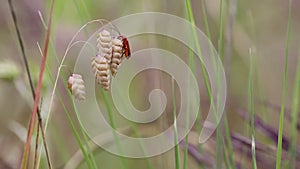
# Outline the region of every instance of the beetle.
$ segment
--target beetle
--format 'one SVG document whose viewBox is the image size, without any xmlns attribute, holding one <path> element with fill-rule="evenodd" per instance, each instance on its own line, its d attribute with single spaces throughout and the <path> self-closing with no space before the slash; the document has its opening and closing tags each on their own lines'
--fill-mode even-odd
<svg viewBox="0 0 300 169">
<path fill-rule="evenodd" d="M 124 54 L 126 58 L 129 59 L 131 55 L 130 46 L 129 47 L 129 42 L 126 36 L 122 35 L 118 36 L 117 38 L 122 41 L 123 45 L 123 56 Z"/>
</svg>

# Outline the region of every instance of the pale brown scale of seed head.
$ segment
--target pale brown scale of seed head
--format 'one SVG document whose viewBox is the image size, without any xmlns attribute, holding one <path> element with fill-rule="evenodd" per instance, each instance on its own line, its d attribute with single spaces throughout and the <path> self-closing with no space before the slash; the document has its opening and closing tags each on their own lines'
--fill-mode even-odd
<svg viewBox="0 0 300 169">
<path fill-rule="evenodd" d="M 85 94 L 86 96 L 84 82 L 81 75 L 77 74 L 71 74 L 73 75 L 68 78 L 68 87 L 70 90 L 72 94 L 75 98 L 75 99 L 80 100 L 85 100 Z"/>
<path fill-rule="evenodd" d="M 94 75 L 97 83 L 101 85 L 105 90 L 108 90 L 110 85 L 110 72 L 109 65 L 106 58 L 105 59 L 104 55 L 96 55 L 96 56 L 92 58 L 91 64 Z"/>
<path fill-rule="evenodd" d="M 115 76 L 118 70 L 122 60 L 123 50 L 123 44 L 121 40 L 117 38 L 116 38 L 112 40 L 112 59 L 110 67 L 111 71 L 113 76 Z"/>
<path fill-rule="evenodd" d="M 104 55 L 104 56 L 107 60 L 108 63 L 112 62 L 111 61 L 112 45 L 112 38 L 110 32 L 109 32 L 105 30 L 104 30 L 100 32 L 98 36 L 97 41 L 98 54 L 102 55 L 103 53 Z"/>
</svg>

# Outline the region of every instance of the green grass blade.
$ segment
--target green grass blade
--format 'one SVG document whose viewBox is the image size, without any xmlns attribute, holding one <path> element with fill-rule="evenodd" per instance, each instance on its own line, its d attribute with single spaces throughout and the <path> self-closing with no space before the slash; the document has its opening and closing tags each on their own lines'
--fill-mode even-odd
<svg viewBox="0 0 300 169">
<path fill-rule="evenodd" d="M 96 164 L 95 159 L 92 152 L 90 147 L 88 138 L 84 130 L 83 124 L 81 123 L 78 113 L 74 100 L 75 99 L 72 99 L 72 96 L 70 92 L 68 90 L 68 94 L 70 98 L 71 96 L 72 101 L 72 105 L 76 115 L 76 117 L 78 121 L 80 126 L 80 130 L 83 137 L 83 139 L 87 148 L 87 152 L 89 157 L 91 160 L 91 161 L 93 168 L 97 169 L 98 168 Z"/>
<path fill-rule="evenodd" d="M 219 56 L 222 60 L 223 54 L 223 0 L 220 0 L 219 11 L 220 11 L 219 16 L 219 34 L 218 49 Z"/>
<path fill-rule="evenodd" d="M 291 145 L 289 149 L 289 163 L 287 168 L 295 168 L 296 153 L 297 137 L 297 126 L 298 120 L 299 102 L 300 82 L 300 47 L 299 50 L 298 59 L 296 75 L 295 79 L 294 88 L 294 92 L 292 106 L 292 125 L 290 141 L 291 139 Z"/>
<path fill-rule="evenodd" d="M 249 84 L 249 99 L 250 105 L 251 121 L 251 136 L 252 144 L 251 148 L 252 154 L 252 168 L 255 169 L 257 168 L 256 160 L 255 143 L 255 131 L 254 116 L 255 118 L 254 105 L 253 88 L 253 61 L 251 49 L 249 49 L 250 57 L 250 67 Z"/>
<path fill-rule="evenodd" d="M 172 76 L 172 96 L 173 108 L 174 124 L 173 123 L 174 129 L 174 135 L 175 151 L 175 167 L 176 169 L 180 169 L 180 163 L 179 150 L 179 146 L 177 142 L 178 142 L 177 128 L 176 111 L 177 111 L 176 108 L 176 100 L 175 93 L 174 80 Z"/>
<path fill-rule="evenodd" d="M 203 77 L 205 82 L 205 86 L 208 93 L 209 98 L 210 96 L 210 100 L 212 99 L 212 95 L 210 87 L 208 75 L 207 75 L 203 61 L 202 56 L 198 56 L 199 60 L 200 60 L 201 70 L 203 74 Z M 195 22 L 192 9 L 190 0 L 186 0 L 186 5 L 188 13 L 189 19 L 189 20 L 193 26 L 197 26 L 195 24 Z M 197 51 L 198 53 L 202 54 L 199 41 L 198 41 L 196 29 L 193 29 L 193 33 L 195 40 Z"/>
<path fill-rule="evenodd" d="M 122 151 L 119 139 L 117 138 L 116 131 L 116 127 L 114 119 L 113 114 L 110 103 L 109 102 L 106 94 L 104 90 L 101 87 L 101 95 L 105 104 L 106 108 L 108 112 L 109 120 L 111 126 L 114 130 L 113 131 L 114 140 L 115 140 L 118 151 L 122 154 Z M 121 164 L 123 169 L 127 168 L 126 165 L 127 167 L 126 161 L 121 157 L 120 156 L 121 162 Z"/>
<path fill-rule="evenodd" d="M 183 163 L 183 169 L 186 169 L 187 167 L 188 154 L 188 150 L 189 142 L 188 144 L 189 138 L 189 136 L 188 131 L 189 133 L 188 127 L 190 124 L 190 106 L 187 107 L 186 124 L 186 132 L 187 134 L 185 138 L 184 154 Z M 189 50 L 189 62 L 188 64 L 190 68 L 193 71 L 191 72 L 195 72 L 194 57 L 193 51 L 191 50 Z M 190 87 L 190 78 L 188 81 L 188 88 L 187 105 L 191 104 L 190 103 L 190 95 L 192 91 L 191 92 L 189 85 Z M 199 115 L 197 118 L 200 117 Z"/>
<path fill-rule="evenodd" d="M 230 165 L 232 169 L 236 169 L 236 164 L 234 159 L 234 155 L 231 141 L 230 131 L 228 123 L 227 115 L 225 115 L 224 118 L 225 133 L 226 135 L 226 142 L 228 147 L 227 147 L 229 155 L 230 163 Z"/>
<path fill-rule="evenodd" d="M 222 150 L 223 151 L 225 151 L 225 148 L 223 142 L 223 138 L 222 131 L 221 131 L 223 126 L 222 119 L 218 126 L 216 130 L 217 130 L 216 141 L 217 145 L 216 146 L 216 154 L 217 152 L 216 159 L 216 164 L 217 168 L 222 168 L 223 156 Z M 220 59 L 224 58 L 223 57 L 223 0 L 220 0 L 219 3 L 219 34 L 218 47 L 218 51 Z M 227 158 L 225 155 L 224 158 Z"/>
<path fill-rule="evenodd" d="M 212 92 L 211 91 L 208 76 L 205 70 L 205 67 L 202 60 L 202 56 L 198 56 L 200 60 L 200 64 L 205 84 L 206 90 L 210 99 L 211 107 L 215 115 L 216 110 L 213 100 Z M 217 156 L 217 166 L 222 166 L 222 154 L 223 144 L 222 135 L 220 134 L 218 135 L 217 133 L 217 142 L 216 151 L 219 152 Z M 223 13 L 222 8 L 223 2 L 224 1 L 220 0 L 220 24 L 219 51 L 220 59 L 222 55 L 222 41 L 223 33 L 222 35 L 223 30 L 222 26 L 223 22 Z M 186 0 L 187 9 L 189 17 L 189 19 L 192 25 L 195 26 L 195 20 L 194 22 L 193 12 L 191 6 L 191 4 L 189 0 Z M 197 38 L 197 33 L 195 29 L 193 29 L 193 32 L 195 39 L 197 50 L 197 52 L 201 54 L 201 50 L 199 42 Z M 208 38 L 210 38 L 210 33 L 209 31 L 207 19 L 205 21 L 207 32 L 208 30 Z M 214 59 L 213 57 L 213 62 L 214 70 L 217 71 L 218 69 L 216 65 L 215 57 Z M 217 132 L 221 133 L 221 130 L 218 126 L 217 128 Z M 213 50 L 212 45 L 211 43 L 210 47 L 211 53 Z M 204 9 L 203 0 L 202 2 L 202 6 Z M 206 11 L 204 15 L 206 18 Z M 218 81 L 219 83 L 219 79 L 218 77 Z"/>
<path fill-rule="evenodd" d="M 285 110 L 286 92 L 287 75 L 288 69 L 289 52 L 290 40 L 290 30 L 291 18 L 291 14 L 292 0 L 289 0 L 289 10 L 287 28 L 286 40 L 285 59 L 285 63 L 283 80 L 282 99 L 280 115 L 279 124 L 278 141 L 277 152 L 276 165 L 276 169 L 280 169 L 281 168 L 281 164 L 282 146 L 282 140 L 283 130 L 284 116 Z"/>
</svg>

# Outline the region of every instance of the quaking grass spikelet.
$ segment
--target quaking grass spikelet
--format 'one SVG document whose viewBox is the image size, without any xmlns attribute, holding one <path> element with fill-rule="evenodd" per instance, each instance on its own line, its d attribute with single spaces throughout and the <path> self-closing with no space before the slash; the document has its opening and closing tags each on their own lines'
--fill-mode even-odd
<svg viewBox="0 0 300 169">
<path fill-rule="evenodd" d="M 72 74 L 68 79 L 68 87 L 70 90 L 72 94 L 75 98 L 75 99 L 80 100 L 85 100 L 85 94 L 86 96 L 84 82 L 81 75 L 77 74 Z"/>
<path fill-rule="evenodd" d="M 93 73 L 95 77 L 97 83 L 101 85 L 106 91 L 109 90 L 110 82 L 110 72 L 109 65 L 105 56 L 103 55 L 95 55 L 97 56 L 93 57 L 91 62 L 92 68 Z"/>
<path fill-rule="evenodd" d="M 113 76 L 117 73 L 118 70 L 122 60 L 123 50 L 123 46 L 122 41 L 116 38 L 112 40 L 112 61 L 110 66 L 111 72 Z"/>
</svg>

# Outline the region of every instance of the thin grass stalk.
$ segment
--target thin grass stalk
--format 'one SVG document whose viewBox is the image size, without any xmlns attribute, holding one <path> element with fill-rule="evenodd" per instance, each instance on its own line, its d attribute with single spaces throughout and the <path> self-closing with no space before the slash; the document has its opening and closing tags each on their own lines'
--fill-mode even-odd
<svg viewBox="0 0 300 169">
<path fill-rule="evenodd" d="M 191 2 L 188 0 L 186 0 L 186 3 L 187 19 L 190 21 L 193 26 L 195 26 L 195 20 L 194 22 L 193 12 L 191 6 Z M 190 56 L 189 64 L 190 68 L 194 73 L 195 71 L 195 63 L 194 56 L 192 56 L 193 52 L 194 51 L 189 50 L 189 58 Z M 198 42 L 197 46 L 198 50 L 199 51 L 201 55 L 201 49 L 197 38 L 196 39 L 196 43 Z M 201 122 L 201 110 L 200 113 L 197 117 L 197 121 Z M 197 147 L 199 152 L 202 152 L 203 150 L 200 144 Z M 196 130 L 199 131 L 197 130 L 201 131 L 201 127 L 200 125 L 196 125 Z M 197 37 L 197 33 L 196 33 L 194 29 L 193 35 L 196 36 L 191 38 L 193 38 Z M 202 61 L 202 57 L 199 57 L 200 61 L 200 64 L 203 64 Z M 188 149 L 189 148 L 189 144 L 187 143 L 185 144 L 188 145 L 184 148 Z M 205 77 L 206 73 L 207 72 L 203 72 L 203 68 L 202 70 L 202 71 Z M 199 165 L 201 166 L 199 167 L 204 168 L 202 164 Z M 185 150 L 185 152 L 189 151 L 187 150 Z M 187 153 L 185 153 L 185 157 L 187 154 Z M 186 140 L 188 139 L 187 137 Z M 205 65 L 201 65 L 203 66 Z M 185 165 L 186 167 L 186 164 Z"/>
<path fill-rule="evenodd" d="M 247 14 L 249 21 L 249 26 L 248 24 L 250 31 L 251 35 L 253 44 L 255 44 L 252 47 L 252 54 L 255 55 L 256 55 L 256 45 L 255 45 L 257 41 L 255 26 L 252 11 L 248 11 Z M 257 89 L 258 97 L 261 100 L 265 100 L 264 90 L 262 89 L 261 88 L 262 85 L 260 80 L 259 77 L 260 68 L 255 65 L 254 69 L 257 70 L 253 73 L 256 73 L 253 75 L 255 79 L 253 80 L 255 80 L 258 87 Z M 264 106 L 263 104 L 261 113 L 264 121 L 269 122 L 267 121 L 271 118 L 268 118 L 268 109 L 267 111 L 265 104 Z M 255 60 L 254 61 L 255 63 Z"/>
<path fill-rule="evenodd" d="M 39 125 L 39 120 L 37 123 L 37 133 L 35 143 L 35 147 L 34 158 L 34 162 L 33 169 L 36 169 L 37 168 L 38 154 L 38 149 L 39 145 L 38 147 L 39 143 L 38 144 L 39 140 L 39 128 L 40 130 Z"/>
<path fill-rule="evenodd" d="M 18 26 L 16 17 L 12 4 L 11 0 L 9 0 L 10 11 L 11 11 L 13 18 L 19 41 L 21 48 L 23 57 L 25 64 L 27 75 L 28 76 L 31 88 L 32 94 L 34 98 L 34 106 L 32 114 L 29 125 L 29 131 L 28 131 L 26 144 L 24 147 L 24 149 L 22 161 L 20 165 L 20 168 L 25 167 L 23 168 L 28 168 L 28 159 L 30 148 L 31 139 L 34 126 L 34 123 L 37 110 L 38 112 L 38 117 L 39 123 L 42 130 L 42 123 L 40 114 L 38 110 L 38 104 L 41 85 L 43 74 L 43 69 L 44 69 L 43 65 L 45 65 L 48 47 L 49 38 L 50 32 L 50 28 L 47 32 L 45 43 L 44 58 L 42 61 L 39 80 L 36 93 L 34 91 L 33 85 L 30 74 L 29 67 L 26 55 L 25 54 L 25 50 L 23 44 Z M 52 168 L 49 155 L 48 150 L 45 139 L 44 133 L 42 132 L 43 137 L 43 141 L 47 157 L 48 165 L 50 169 Z M 53 0 L 51 6 L 50 12 L 49 23 L 51 25 L 52 16 L 54 0 Z"/>
<path fill-rule="evenodd" d="M 226 168 L 230 167 L 234 169 L 236 168 L 235 162 L 234 159 L 233 151 L 231 141 L 230 133 L 228 124 L 226 112 L 223 120 L 224 120 L 225 123 L 224 124 L 226 135 L 226 142 L 228 146 L 229 156 L 229 157 L 230 162 L 228 162 L 228 166 L 226 163 Z M 207 32 L 208 39 L 211 39 L 211 35 L 208 23 L 208 19 L 207 17 L 206 10 L 204 2 L 204 0 L 201 0 L 202 12 L 204 17 L 204 21 L 206 29 L 206 34 Z M 210 46 L 211 54 L 213 54 L 213 49 L 211 44 Z M 225 164 L 227 160 L 227 156 L 223 156 L 225 157 Z M 222 17 L 223 18 L 224 17 L 220 16 L 220 21 Z M 227 76 L 229 74 L 228 70 L 227 72 Z M 231 46 L 226 46 L 229 47 L 231 48 Z M 224 155 L 226 154 L 224 151 Z M 222 27 L 219 28 L 222 29 Z M 221 32 L 223 31 L 218 31 Z M 222 14 L 221 12 L 220 14 Z M 221 33 L 220 35 L 222 35 Z"/>
<path fill-rule="evenodd" d="M 222 134 L 221 129 L 219 124 L 218 127 L 216 129 L 216 148 L 215 146 L 216 154 L 216 168 L 222 168 L 223 156 L 223 149 Z"/>
<path fill-rule="evenodd" d="M 187 134 L 185 138 L 184 152 L 183 163 L 183 169 L 186 169 L 187 167 L 188 156 L 189 146 L 189 136 L 188 131 L 189 133 L 188 127 L 190 124 L 190 106 L 188 106 L 186 112 L 187 110 L 186 121 L 186 132 Z M 195 62 L 193 50 L 189 49 L 189 54 L 188 65 L 190 69 L 194 74 L 195 72 Z M 192 91 L 190 89 L 190 77 L 188 80 L 188 92 L 187 101 L 187 105 L 189 105 L 190 101 L 190 95 Z M 197 115 L 197 120 L 202 121 L 200 120 L 201 116 L 202 115 L 199 115 L 198 117 Z M 187 15 L 186 17 L 188 17 Z"/>
<path fill-rule="evenodd" d="M 183 163 L 183 169 L 185 169 L 187 168 L 188 152 L 189 144 L 188 139 L 189 141 L 189 136 L 188 131 L 189 133 L 188 127 L 190 124 L 190 106 L 187 107 L 186 124 L 186 132 L 187 134 L 185 138 L 184 154 Z M 188 64 L 190 68 L 193 71 L 191 72 L 195 72 L 194 63 L 194 55 L 192 50 L 189 50 L 189 62 Z M 187 101 L 187 105 L 189 105 L 190 101 L 190 92 L 191 94 L 190 85 L 190 79 L 188 79 L 188 92 Z"/>
<path fill-rule="evenodd" d="M 236 162 L 235 164 L 233 149 L 230 135 L 230 131 L 228 123 L 227 115 L 225 115 L 224 118 L 225 131 L 226 137 L 225 135 L 226 142 L 228 147 L 227 148 L 229 155 L 230 162 L 230 166 L 232 169 L 236 169 Z"/>
<path fill-rule="evenodd" d="M 190 0 L 186 0 L 186 5 L 188 13 L 189 19 L 189 20 L 194 27 L 193 32 L 194 38 L 196 45 L 197 51 L 200 55 L 198 57 L 200 61 L 200 65 L 203 77 L 205 84 L 205 88 L 207 92 L 210 102 L 212 110 L 213 110 L 215 116 L 215 108 L 211 90 L 207 72 L 206 71 L 205 66 L 203 62 L 201 49 L 197 34 L 195 22 L 192 9 Z M 216 68 L 215 63 L 214 61 L 214 68 Z M 212 60 L 215 61 L 215 58 Z"/>
<path fill-rule="evenodd" d="M 281 109 L 279 123 L 279 124 L 278 143 L 277 148 L 276 169 L 280 169 L 281 167 L 282 146 L 282 140 L 284 120 L 285 109 L 286 93 L 287 76 L 288 70 L 289 53 L 290 39 L 290 30 L 291 20 L 291 16 L 292 0 L 289 0 L 289 9 L 287 27 L 286 39 L 285 56 L 285 63 L 283 79 L 282 99 L 281 105 Z"/>
<path fill-rule="evenodd" d="M 34 101 L 35 97 L 35 89 L 34 89 L 30 71 L 27 57 L 25 52 L 25 48 L 24 47 L 23 42 L 20 31 L 18 25 L 17 18 L 11 0 L 8 0 L 11 14 L 12 14 L 13 20 L 17 34 L 18 39 L 21 50 L 22 55 L 25 66 L 26 71 L 33 99 Z M 48 166 L 51 169 L 51 162 L 47 144 L 46 142 L 45 135 L 43 130 L 42 119 L 40 114 L 40 110 L 41 109 L 37 108 L 38 120 L 38 127 L 40 127 L 41 128 L 42 136 L 43 143 L 46 154 L 46 155 Z M 39 129 L 38 128 L 37 137 L 38 138 L 39 133 Z M 38 141 L 36 141 L 36 147 L 38 147 Z M 29 125 L 31 122 L 30 120 Z M 37 153 L 37 152 L 38 151 L 34 152 Z"/>
<path fill-rule="evenodd" d="M 287 168 L 295 168 L 296 166 L 295 161 L 296 163 L 296 154 L 297 136 L 297 130 L 299 103 L 300 82 L 300 49 L 299 47 L 298 60 L 296 74 L 294 86 L 294 92 L 292 106 L 292 110 L 291 114 L 292 118 L 292 125 L 290 141 L 291 139 L 291 145 L 289 148 L 289 163 Z"/>
<path fill-rule="evenodd" d="M 231 169 L 230 164 L 230 162 L 228 158 L 228 154 L 227 156 L 225 149 L 223 152 L 223 154 L 225 161 L 225 165 L 226 169 Z"/>
<path fill-rule="evenodd" d="M 201 71 L 202 71 L 203 76 L 207 93 L 208 93 L 209 99 L 210 99 L 211 107 L 215 115 L 215 106 L 213 100 L 212 93 L 210 87 L 208 76 L 205 70 L 205 67 L 203 63 L 202 56 L 198 56 L 200 60 Z M 220 48 L 222 40 L 222 23 L 223 14 L 222 9 L 222 0 L 220 0 L 220 31 L 219 50 L 219 54 L 221 54 L 220 51 L 222 52 L 222 47 Z M 189 15 L 189 19 L 192 25 L 195 26 L 195 22 L 194 20 L 193 13 L 190 0 L 186 0 L 187 10 Z M 201 55 L 201 50 L 199 42 L 197 38 L 197 33 L 195 29 L 193 29 L 193 33 L 195 38 L 196 45 L 198 53 Z M 215 70 L 216 72 L 218 68 L 216 67 L 215 58 L 213 58 L 214 71 Z M 222 141 L 218 135 L 217 138 L 217 144 L 220 143 L 221 145 Z M 217 159 L 217 166 L 221 166 L 220 161 L 219 163 Z M 208 28 L 208 22 L 206 20 L 206 28 Z M 212 53 L 212 47 L 210 44 L 210 49 Z M 217 131 L 218 133 L 218 128 L 220 127 L 217 127 Z M 221 148 L 217 146 L 217 149 Z M 202 4 L 203 6 L 203 2 L 202 0 Z M 210 29 L 206 29 L 208 30 Z M 205 15 L 206 17 L 206 14 Z M 220 57 L 221 59 L 221 56 Z M 219 78 L 218 79 L 219 81 Z"/>
<path fill-rule="evenodd" d="M 209 98 L 210 96 L 210 101 L 212 98 L 212 93 L 210 88 L 208 76 L 206 72 L 202 57 L 203 56 L 198 56 L 200 61 L 201 68 L 202 74 L 203 72 L 203 77 L 205 82 L 205 86 L 208 93 Z M 196 27 L 194 18 L 192 9 L 190 0 L 186 0 L 186 4 L 187 10 L 188 11 L 189 21 L 190 21 L 192 25 Z M 202 54 L 199 42 L 197 38 L 198 37 L 197 34 L 196 29 L 193 29 L 193 34 L 195 39 L 197 50 L 198 53 Z"/>
<path fill-rule="evenodd" d="M 250 57 L 250 67 L 249 84 L 249 94 L 250 100 L 249 98 L 250 105 L 251 121 L 251 140 L 252 144 L 251 148 L 252 152 L 252 168 L 255 169 L 257 168 L 256 160 L 255 143 L 255 125 L 254 121 L 255 117 L 254 107 L 253 84 L 253 60 L 252 55 L 251 48 L 249 49 Z"/>
<path fill-rule="evenodd" d="M 176 116 L 177 118 L 176 111 L 177 111 L 176 106 L 176 101 L 175 90 L 174 79 L 172 76 L 172 95 L 173 111 L 173 116 L 174 120 L 173 124 L 174 128 L 174 138 L 175 148 L 174 150 L 175 154 L 174 152 L 175 160 L 175 167 L 176 169 L 180 169 L 180 162 L 179 151 L 178 138 L 177 127 L 177 123 Z"/>
<path fill-rule="evenodd" d="M 223 126 L 222 119 L 217 127 L 216 142 L 216 168 L 222 168 L 223 154 L 222 151 L 224 151 L 223 148 L 223 138 L 222 131 L 221 131 Z M 223 57 L 223 0 L 220 0 L 219 3 L 219 34 L 218 47 L 218 51 L 220 59 L 224 58 Z M 226 158 L 226 157 L 227 156 L 223 157 Z"/>
</svg>

